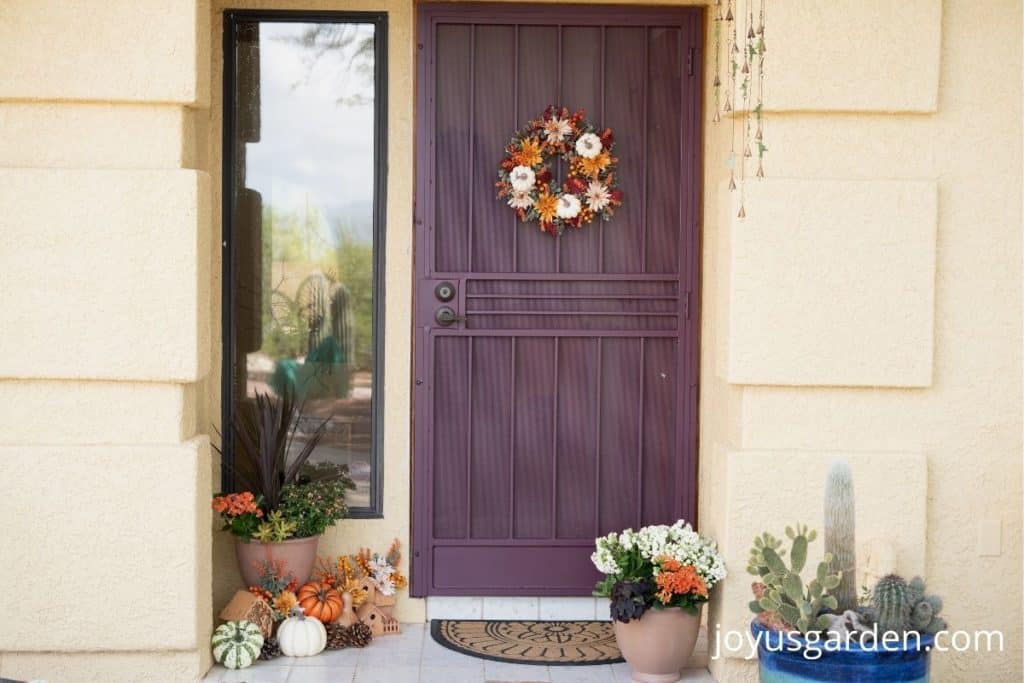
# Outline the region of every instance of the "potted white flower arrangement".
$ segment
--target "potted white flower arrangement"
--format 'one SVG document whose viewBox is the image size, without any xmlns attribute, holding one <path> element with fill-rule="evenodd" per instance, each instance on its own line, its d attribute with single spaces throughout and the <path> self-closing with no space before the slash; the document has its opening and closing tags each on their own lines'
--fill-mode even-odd
<svg viewBox="0 0 1024 683">
<path fill-rule="evenodd" d="M 595 588 L 594 595 L 609 598 L 616 639 L 624 658 L 635 669 L 634 680 L 656 681 L 668 683 L 678 680 L 681 670 L 693 652 L 700 624 L 700 610 L 709 597 L 710 590 L 727 575 L 725 564 L 715 542 L 700 535 L 686 521 L 680 520 L 672 525 L 655 525 L 608 535 L 597 539 L 591 562 L 606 576 Z"/>
</svg>

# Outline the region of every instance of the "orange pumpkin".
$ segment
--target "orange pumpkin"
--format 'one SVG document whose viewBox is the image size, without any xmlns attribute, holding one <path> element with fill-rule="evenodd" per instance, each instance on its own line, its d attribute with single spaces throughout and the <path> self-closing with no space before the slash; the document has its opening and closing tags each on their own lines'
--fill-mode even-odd
<svg viewBox="0 0 1024 683">
<path fill-rule="evenodd" d="M 335 621 L 341 613 L 343 605 L 341 594 L 336 590 L 319 582 L 313 581 L 302 586 L 297 592 L 298 604 L 304 611 L 305 615 L 317 619 L 325 624 Z"/>
</svg>

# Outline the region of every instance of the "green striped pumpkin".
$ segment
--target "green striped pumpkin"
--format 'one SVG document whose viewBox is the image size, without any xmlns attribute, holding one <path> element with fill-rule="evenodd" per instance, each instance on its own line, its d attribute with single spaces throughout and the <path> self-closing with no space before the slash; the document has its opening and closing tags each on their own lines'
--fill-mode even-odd
<svg viewBox="0 0 1024 683">
<path fill-rule="evenodd" d="M 229 669 L 240 669 L 252 665 L 259 655 L 264 641 L 260 628 L 254 623 L 245 620 L 241 621 L 230 621 L 218 627 L 215 631 L 212 638 L 212 650 L 215 661 Z"/>
</svg>

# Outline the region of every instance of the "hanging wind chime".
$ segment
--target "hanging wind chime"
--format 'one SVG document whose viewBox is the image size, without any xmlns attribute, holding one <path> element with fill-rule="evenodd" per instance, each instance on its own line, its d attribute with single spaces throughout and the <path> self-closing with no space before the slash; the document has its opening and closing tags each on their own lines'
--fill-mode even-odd
<svg viewBox="0 0 1024 683">
<path fill-rule="evenodd" d="M 748 172 L 748 166 L 752 167 L 755 148 L 757 163 L 754 174 L 757 179 L 764 179 L 763 157 L 765 153 L 763 109 L 764 93 L 765 17 L 767 0 L 747 0 L 747 10 L 740 19 L 737 0 L 716 0 L 714 23 L 715 53 L 715 75 L 713 83 L 715 109 L 712 120 L 720 123 L 722 114 L 731 114 L 730 152 L 726 162 L 730 173 L 729 189 L 740 191 L 740 206 L 737 217 L 745 218 L 745 184 Z M 727 89 L 723 103 L 721 95 L 723 61 L 727 63 Z M 742 144 L 741 152 L 737 154 L 737 137 Z M 738 27 L 741 18 L 745 25 L 741 34 Z M 755 3 L 759 5 L 756 20 L 754 11 Z M 726 55 L 722 57 L 723 39 Z M 738 36 L 743 35 L 742 47 Z"/>
</svg>

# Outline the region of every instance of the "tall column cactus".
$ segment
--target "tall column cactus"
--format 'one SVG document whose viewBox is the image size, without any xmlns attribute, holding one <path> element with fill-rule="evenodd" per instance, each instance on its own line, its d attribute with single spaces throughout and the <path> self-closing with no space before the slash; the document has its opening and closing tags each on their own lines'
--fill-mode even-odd
<svg viewBox="0 0 1024 683">
<path fill-rule="evenodd" d="M 830 467 L 827 477 L 824 504 L 824 529 L 825 551 L 834 557 L 833 569 L 841 571 L 841 580 L 839 586 L 832 592 L 838 603 L 838 613 L 857 607 L 855 540 L 855 509 L 852 476 L 848 463 L 844 460 L 836 460 Z"/>
</svg>

